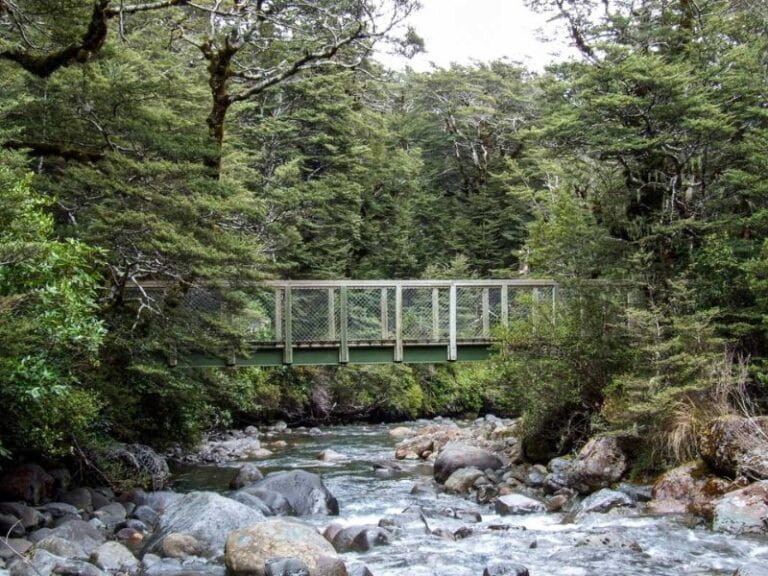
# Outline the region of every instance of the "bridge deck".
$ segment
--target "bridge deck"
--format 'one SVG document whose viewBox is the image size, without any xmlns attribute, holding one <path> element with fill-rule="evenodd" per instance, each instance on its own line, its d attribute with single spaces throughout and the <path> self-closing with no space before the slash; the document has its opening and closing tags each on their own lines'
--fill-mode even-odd
<svg viewBox="0 0 768 576">
<path fill-rule="evenodd" d="M 274 281 L 262 283 L 254 290 L 243 313 L 232 320 L 243 327 L 251 344 L 246 353 L 222 358 L 200 353 L 172 360 L 172 365 L 203 366 L 251 365 L 260 366 L 398 363 L 432 363 L 481 360 L 488 357 L 498 327 L 508 325 L 512 319 L 554 308 L 557 302 L 557 284 L 547 280 L 386 280 L 364 281 L 345 280 L 341 281 Z M 193 308 L 205 308 L 212 295 L 204 289 L 193 289 L 185 296 L 186 304 Z"/>
</svg>

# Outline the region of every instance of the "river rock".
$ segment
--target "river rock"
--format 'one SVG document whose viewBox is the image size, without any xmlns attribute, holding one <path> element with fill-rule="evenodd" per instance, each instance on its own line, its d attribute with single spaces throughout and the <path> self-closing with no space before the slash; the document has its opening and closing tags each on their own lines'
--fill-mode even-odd
<svg viewBox="0 0 768 576">
<path fill-rule="evenodd" d="M 91 512 L 93 509 L 93 505 L 91 492 L 88 488 L 82 487 L 78 487 L 71 490 L 62 496 L 61 501 L 71 505 L 80 510 L 87 512 Z"/>
<path fill-rule="evenodd" d="M 651 500 L 653 496 L 653 485 L 643 485 L 626 482 L 622 482 L 617 486 L 617 490 L 627 495 L 636 502 L 647 502 Z"/>
<path fill-rule="evenodd" d="M 693 462 L 678 467 L 666 472 L 656 482 L 653 487 L 653 498 L 647 507 L 650 512 L 658 514 L 673 514 L 690 513 L 702 515 L 707 518 L 711 518 L 715 500 L 719 497 L 744 485 L 740 481 L 732 482 L 724 480 L 710 474 L 701 462 Z"/>
<path fill-rule="evenodd" d="M 29 539 L 33 542 L 38 542 L 49 537 L 56 537 L 71 541 L 77 542 L 83 549 L 85 553 L 90 555 L 93 551 L 105 541 L 104 534 L 83 520 L 69 520 L 64 523 L 52 529 L 44 528 L 38 530 L 29 535 Z"/>
<path fill-rule="evenodd" d="M 594 493 L 587 497 L 581 504 L 578 512 L 582 514 L 597 512 L 598 513 L 605 513 L 615 508 L 622 507 L 635 507 L 635 501 L 631 498 L 622 492 L 605 488 Z"/>
<path fill-rule="evenodd" d="M 529 576 L 529 571 L 524 565 L 508 562 L 494 562 L 486 567 L 483 572 L 483 576 Z"/>
<path fill-rule="evenodd" d="M 494 507 L 497 513 L 501 515 L 518 515 L 544 512 L 546 509 L 545 505 L 537 500 L 518 494 L 508 494 L 510 495 L 500 496 L 495 502 Z"/>
<path fill-rule="evenodd" d="M 230 488 L 236 490 L 260 480 L 264 477 L 259 468 L 254 463 L 247 463 L 240 467 L 234 479 L 230 483 Z"/>
<path fill-rule="evenodd" d="M 742 489 L 728 493 L 715 502 L 714 507 L 713 530 L 735 534 L 768 534 L 768 479 L 750 485 Z"/>
<path fill-rule="evenodd" d="M 591 489 L 602 488 L 618 481 L 628 469 L 629 462 L 625 453 L 621 447 L 617 438 L 608 436 L 594 438 L 588 441 L 578 454 L 577 459 L 580 464 L 580 471 L 581 481 L 587 484 Z"/>
<path fill-rule="evenodd" d="M 411 428 L 403 426 L 399 426 L 389 430 L 388 435 L 391 438 L 395 439 L 400 440 L 411 437 L 415 434 L 415 431 Z"/>
<path fill-rule="evenodd" d="M 102 521 L 108 528 L 112 529 L 118 524 L 126 519 L 127 516 L 125 508 L 120 502 L 112 502 L 100 508 L 93 513 L 94 517 Z"/>
<path fill-rule="evenodd" d="M 477 480 L 484 477 L 484 473 L 477 468 L 473 467 L 456 469 L 446 480 L 444 486 L 447 492 L 458 493 L 467 493 Z"/>
<path fill-rule="evenodd" d="M 308 567 L 304 562 L 297 558 L 283 558 L 277 557 L 266 561 L 264 568 L 265 576 L 310 576 L 310 571 Z"/>
<path fill-rule="evenodd" d="M 328 462 L 332 462 L 347 461 L 349 460 L 348 456 L 331 449 L 326 449 L 321 452 L 317 455 L 317 459 L 321 461 Z"/>
<path fill-rule="evenodd" d="M 325 556 L 336 558 L 336 552 L 331 544 L 324 539 L 313 527 L 292 519 L 272 518 L 254 525 L 236 530 L 228 536 L 225 549 L 225 560 L 229 573 L 233 576 L 265 576 L 265 564 L 269 559 L 277 557 L 294 557 L 305 563 L 313 576 L 321 576 L 320 557 Z"/>
<path fill-rule="evenodd" d="M 144 549 L 144 553 L 159 551 L 165 536 L 174 533 L 183 533 L 195 537 L 204 547 L 203 553 L 208 556 L 218 556 L 222 551 L 228 534 L 234 530 L 260 521 L 264 517 L 261 513 L 236 501 L 212 492 L 192 492 L 184 495 L 169 506 L 160 517 L 156 530 Z"/>
<path fill-rule="evenodd" d="M 0 514 L 6 514 L 14 516 L 20 520 L 23 527 L 28 530 L 42 525 L 45 521 L 45 516 L 37 510 L 25 504 L 17 502 L 4 502 L 0 504 Z"/>
<path fill-rule="evenodd" d="M 164 538 L 160 547 L 161 556 L 182 559 L 191 556 L 199 555 L 204 549 L 200 542 L 194 537 L 188 534 L 171 533 Z"/>
<path fill-rule="evenodd" d="M 0 559 L 8 560 L 17 556 L 20 554 L 24 554 L 33 547 L 33 543 L 28 540 L 21 538 L 10 538 L 2 537 L 0 540 Z"/>
<path fill-rule="evenodd" d="M 259 512 L 264 516 L 285 515 L 291 515 L 289 514 L 277 514 L 260 498 L 247 492 L 245 488 L 230 495 L 230 497 L 235 500 Z M 286 505 L 290 508 L 290 504 L 285 499 L 282 495 L 276 495 L 284 500 Z"/>
<path fill-rule="evenodd" d="M 752 479 L 768 479 L 768 417 L 747 418 L 734 415 L 728 415 L 714 419 L 708 423 L 698 440 L 699 453 L 704 461 L 713 471 L 731 478 L 742 476 Z"/>
<path fill-rule="evenodd" d="M 0 537 L 20 537 L 25 535 L 26 531 L 20 519 L 13 515 L 0 513 Z"/>
<path fill-rule="evenodd" d="M 254 490 L 267 490 L 281 494 L 287 499 L 296 514 L 301 515 L 339 515 L 339 507 L 336 499 L 325 486 L 319 476 L 302 470 L 289 471 L 272 473 L 253 485 Z M 255 494 L 250 489 L 248 493 Z"/>
<path fill-rule="evenodd" d="M 51 496 L 54 485 L 54 478 L 39 465 L 32 463 L 24 463 L 4 471 L 0 478 L 0 497 L 4 497 L 10 500 L 20 500 L 33 505 L 38 505 Z"/>
<path fill-rule="evenodd" d="M 458 469 L 472 467 L 482 470 L 490 469 L 495 470 L 501 468 L 502 462 L 497 456 L 486 450 L 465 444 L 454 443 L 446 446 L 441 450 L 434 464 L 434 477 L 438 482 L 443 483 Z"/>
<path fill-rule="evenodd" d="M 273 490 L 264 489 L 253 485 L 243 489 L 238 493 L 243 493 L 253 498 L 257 498 L 267 509 L 266 516 L 289 516 L 296 515 L 296 512 L 289 500 L 282 494 Z M 249 503 L 253 508 L 259 506 Z"/>
<path fill-rule="evenodd" d="M 55 536 L 51 536 L 41 540 L 34 545 L 35 550 L 44 550 L 56 556 L 67 558 L 86 560 L 90 556 L 77 541 L 67 540 L 63 538 Z"/>
<path fill-rule="evenodd" d="M 157 522 L 159 518 L 158 513 L 154 509 L 149 506 L 145 505 L 138 505 L 134 510 L 132 514 L 133 517 L 139 520 L 149 527 L 153 527 Z"/>
<path fill-rule="evenodd" d="M 348 576 L 375 576 L 368 567 L 367 565 L 360 563 L 352 563 L 347 566 L 347 572 Z"/>
<path fill-rule="evenodd" d="M 391 543 L 391 533 L 383 528 L 375 526 L 352 526 L 339 530 L 333 537 L 331 541 L 334 548 L 337 552 L 365 552 L 376 546 L 387 545 Z"/>
<path fill-rule="evenodd" d="M 93 551 L 90 557 L 91 562 L 101 569 L 110 572 L 134 572 L 138 567 L 139 563 L 135 556 L 123 545 L 117 542 L 106 542 Z"/>
</svg>

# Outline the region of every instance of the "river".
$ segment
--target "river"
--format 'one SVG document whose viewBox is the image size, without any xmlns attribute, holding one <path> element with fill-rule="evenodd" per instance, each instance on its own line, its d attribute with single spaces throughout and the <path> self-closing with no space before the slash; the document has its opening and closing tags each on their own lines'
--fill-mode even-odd
<svg viewBox="0 0 768 576">
<path fill-rule="evenodd" d="M 453 540 L 427 533 L 423 521 L 416 520 L 396 530 L 392 543 L 365 553 L 344 554 L 344 560 L 364 562 L 376 576 L 480 576 L 490 561 L 508 561 L 525 565 L 533 576 L 701 575 L 730 575 L 740 566 L 749 562 L 768 563 L 768 538 L 735 537 L 711 532 L 703 522 L 687 516 L 653 517 L 636 510 L 616 510 L 606 514 L 589 514 L 575 523 L 568 523 L 564 514 L 545 513 L 522 516 L 497 516 L 490 505 L 479 505 L 459 497 L 436 493 L 431 489 L 412 491 L 414 485 L 430 486 L 432 469 L 423 463 L 395 461 L 394 456 L 395 441 L 386 435 L 390 427 L 374 425 L 328 427 L 318 437 L 296 432 L 272 438 L 285 440 L 289 445 L 258 463 L 262 472 L 299 468 L 318 473 L 339 502 L 341 510 L 339 518 L 307 518 L 321 529 L 335 520 L 345 525 L 377 524 L 381 518 L 400 513 L 408 507 L 421 506 L 431 529 L 454 533 L 461 528 L 461 538 Z M 200 466 L 179 471 L 175 477 L 175 490 L 205 489 L 226 492 L 233 468 Z M 381 478 L 374 473 L 372 462 L 387 462 L 404 468 L 395 477 Z M 325 463 L 315 458 L 323 449 L 332 449 L 349 457 L 349 462 Z M 481 522 L 473 522 L 473 513 L 481 514 Z"/>
</svg>

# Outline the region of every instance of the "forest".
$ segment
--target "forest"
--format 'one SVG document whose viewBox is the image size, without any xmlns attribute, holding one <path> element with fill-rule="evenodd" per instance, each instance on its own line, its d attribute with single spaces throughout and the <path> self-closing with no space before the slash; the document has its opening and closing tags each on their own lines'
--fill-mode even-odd
<svg viewBox="0 0 768 576">
<path fill-rule="evenodd" d="M 763 414 L 768 398 L 768 10 L 759 0 L 527 0 L 531 7 L 555 17 L 581 55 L 537 73 L 510 59 L 418 72 L 389 70 L 376 61 L 377 49 L 412 54 L 425 48 L 417 32 L 403 24 L 419 4 L 411 0 L 0 0 L 0 406 L 0 458 L 62 458 L 109 442 L 195 443 L 206 430 L 282 418 L 294 422 L 395 421 L 423 416 L 489 413 L 522 417 L 526 455 L 537 462 L 572 451 L 598 431 L 634 438 L 638 476 L 695 457 L 697 432 L 706 420 L 722 414 Z M 497 356 L 487 363 L 434 366 L 173 370 L 164 358 L 169 348 L 244 346 L 245 336 L 236 326 L 212 319 L 191 318 L 179 303 L 193 286 L 227 287 L 225 304 L 231 316 L 245 305 L 252 282 L 264 279 L 509 278 L 554 278 L 567 295 L 555 319 L 534 314 L 501 333 Z M 146 287 L 159 280 L 172 288 L 161 299 Z"/>
</svg>

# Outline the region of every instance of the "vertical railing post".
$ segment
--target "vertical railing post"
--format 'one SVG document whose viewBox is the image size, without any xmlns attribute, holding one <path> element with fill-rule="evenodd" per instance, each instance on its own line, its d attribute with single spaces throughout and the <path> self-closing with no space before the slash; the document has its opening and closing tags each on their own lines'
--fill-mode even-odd
<svg viewBox="0 0 768 576">
<path fill-rule="evenodd" d="M 500 287 L 501 293 L 500 299 L 501 313 L 501 322 L 504 327 L 508 327 L 509 323 L 509 286 L 505 284 Z"/>
<path fill-rule="evenodd" d="M 395 290 L 395 339 L 394 362 L 403 362 L 403 351 L 402 328 L 402 314 L 403 310 L 402 293 L 402 285 L 397 284 Z"/>
<path fill-rule="evenodd" d="M 485 287 L 482 290 L 482 338 L 490 338 L 490 303 L 489 288 Z"/>
<path fill-rule="evenodd" d="M 276 287 L 274 297 L 274 338 L 275 342 L 281 342 L 283 334 L 283 290 Z"/>
<path fill-rule="evenodd" d="M 451 284 L 449 291 L 449 342 L 447 358 L 449 361 L 453 361 L 457 360 L 457 289 L 455 284 Z"/>
<path fill-rule="evenodd" d="M 440 337 L 440 325 L 439 302 L 439 288 L 435 287 L 436 288 L 432 288 L 432 341 L 439 341 Z"/>
<path fill-rule="evenodd" d="M 342 286 L 340 289 L 340 321 L 339 330 L 340 334 L 339 361 L 341 364 L 345 364 L 349 362 L 348 331 L 348 290 L 347 286 Z"/>
<path fill-rule="evenodd" d="M 557 285 L 552 285 L 552 323 L 554 327 L 556 325 L 557 313 L 557 307 L 558 289 Z"/>
<path fill-rule="evenodd" d="M 389 323 L 388 300 L 388 288 L 381 288 L 380 301 L 381 332 L 381 340 L 389 340 Z"/>
<path fill-rule="evenodd" d="M 335 319 L 336 315 L 335 308 L 335 288 L 328 288 L 328 328 L 327 332 L 328 336 L 328 340 L 332 342 L 336 340 L 337 336 L 336 331 L 336 324 Z"/>
<path fill-rule="evenodd" d="M 292 329 L 292 291 L 290 285 L 286 285 L 284 291 L 283 299 L 284 303 L 284 334 L 283 343 L 284 347 L 283 352 L 283 360 L 284 364 L 289 365 L 293 363 L 293 352 Z"/>
</svg>

